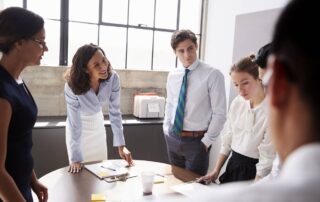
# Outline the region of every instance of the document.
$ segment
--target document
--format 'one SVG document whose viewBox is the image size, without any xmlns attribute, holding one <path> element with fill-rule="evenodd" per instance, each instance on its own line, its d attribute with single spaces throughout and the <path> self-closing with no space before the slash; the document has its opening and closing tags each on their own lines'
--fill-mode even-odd
<svg viewBox="0 0 320 202">
<path fill-rule="evenodd" d="M 101 180 L 109 178 L 109 180 L 105 180 L 111 182 L 119 180 L 123 180 L 134 176 L 133 173 L 129 172 L 125 165 L 112 162 L 108 161 L 103 161 L 103 162 L 92 164 L 88 164 L 84 165 L 85 169 L 86 169 L 90 172 L 96 176 Z"/>
<path fill-rule="evenodd" d="M 188 183 L 184 183 L 172 186 L 170 188 L 176 192 L 180 193 L 186 196 L 192 196 L 195 190 L 199 191 L 200 190 L 208 193 L 209 192 L 212 190 L 209 185 L 203 185 L 199 183 L 195 182 L 192 182 Z"/>
</svg>

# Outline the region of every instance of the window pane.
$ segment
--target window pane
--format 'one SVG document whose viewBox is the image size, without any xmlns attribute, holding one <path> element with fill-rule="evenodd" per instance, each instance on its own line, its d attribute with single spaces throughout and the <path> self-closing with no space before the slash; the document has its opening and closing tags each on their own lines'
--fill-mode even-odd
<svg viewBox="0 0 320 202">
<path fill-rule="evenodd" d="M 60 1 L 56 0 L 52 1 L 53 0 L 48 1 L 40 0 L 28 0 L 27 3 L 27 8 L 42 16 L 43 18 L 56 19 L 60 19 Z"/>
<path fill-rule="evenodd" d="M 0 9 L 2 9 L 14 6 L 17 7 L 23 7 L 23 0 L 0 0 Z"/>
<path fill-rule="evenodd" d="M 60 42 L 59 44 L 60 36 L 60 21 L 46 20 L 45 21 L 46 41 L 48 48 L 48 52 L 45 52 L 42 60 L 41 63 L 45 65 L 59 65 L 59 60 Z"/>
<path fill-rule="evenodd" d="M 99 0 L 89 0 L 91 1 L 85 0 L 69 0 L 69 20 L 72 21 L 78 21 L 85 22 L 98 23 L 99 17 Z"/>
<path fill-rule="evenodd" d="M 101 2 L 103 3 L 102 15 L 102 21 L 105 22 L 121 24 L 127 24 L 127 16 L 128 4 L 128 0 L 105 0 Z"/>
<path fill-rule="evenodd" d="M 128 52 L 127 65 L 128 69 L 145 69 L 149 70 L 151 69 L 152 39 L 152 31 L 147 30 L 135 29 L 129 29 L 128 38 Z"/>
<path fill-rule="evenodd" d="M 180 18 L 180 22 L 179 29 L 188 29 L 192 30 L 195 34 L 199 34 L 200 32 L 201 12 L 201 10 L 202 0 L 183 0 L 182 2 L 181 0 Z M 189 14 L 192 13 L 192 15 Z"/>
<path fill-rule="evenodd" d="M 136 25 L 136 26 L 140 25 L 144 27 L 153 27 L 154 11 L 154 0 L 137 0 L 133 1 L 130 1 L 129 20 L 129 24 L 132 25 Z"/>
<path fill-rule="evenodd" d="M 156 10 L 155 27 L 157 28 L 176 29 L 177 15 L 177 9 L 178 1 L 176 0 L 158 0 L 156 3 Z"/>
<path fill-rule="evenodd" d="M 69 25 L 69 31 L 68 58 L 68 64 L 71 65 L 73 56 L 79 47 L 85 45 L 83 44 L 87 44 L 92 43 L 97 44 L 97 39 L 98 27 L 99 26 L 95 25 L 80 23 L 74 23 L 70 22 Z"/>
<path fill-rule="evenodd" d="M 100 29 L 100 37 L 99 44 L 103 49 L 105 51 L 106 55 L 113 67 L 113 68 L 118 69 L 124 69 L 125 67 L 126 42 L 126 28 L 113 27 L 107 26 L 101 26 Z"/>
<path fill-rule="evenodd" d="M 155 32 L 154 45 L 154 52 L 153 69 L 156 70 L 167 70 L 174 69 L 175 65 L 176 58 L 174 53 L 171 47 L 170 42 L 172 33 L 164 32 Z"/>
</svg>

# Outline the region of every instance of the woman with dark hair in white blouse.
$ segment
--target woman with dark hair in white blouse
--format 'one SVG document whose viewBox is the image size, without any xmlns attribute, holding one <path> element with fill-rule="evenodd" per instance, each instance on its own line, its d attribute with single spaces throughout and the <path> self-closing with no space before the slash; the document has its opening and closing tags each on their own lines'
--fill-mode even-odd
<svg viewBox="0 0 320 202">
<path fill-rule="evenodd" d="M 69 172 L 74 173 L 78 173 L 82 167 L 82 162 L 95 161 L 107 159 L 107 152 L 106 133 L 104 125 L 104 117 L 102 111 L 102 106 L 107 105 L 113 134 L 113 145 L 118 147 L 120 157 L 126 160 L 132 166 L 132 159 L 131 152 L 125 146 L 120 108 L 120 80 L 118 74 L 112 70 L 111 64 L 106 57 L 104 51 L 98 46 L 91 44 L 81 46 L 73 57 L 71 69 L 65 75 L 67 82 L 65 85 L 65 96 L 67 107 L 66 142 L 70 166 Z"/>
</svg>

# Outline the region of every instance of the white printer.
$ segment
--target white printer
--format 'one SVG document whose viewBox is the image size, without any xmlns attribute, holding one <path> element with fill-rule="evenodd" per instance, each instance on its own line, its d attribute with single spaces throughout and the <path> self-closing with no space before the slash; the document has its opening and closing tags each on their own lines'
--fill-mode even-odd
<svg viewBox="0 0 320 202">
<path fill-rule="evenodd" d="M 164 117 L 165 99 L 164 97 L 161 97 L 157 95 L 143 95 L 145 94 L 139 95 L 139 94 L 134 96 L 134 105 L 133 114 L 135 117 L 142 118 L 162 118 Z"/>
</svg>

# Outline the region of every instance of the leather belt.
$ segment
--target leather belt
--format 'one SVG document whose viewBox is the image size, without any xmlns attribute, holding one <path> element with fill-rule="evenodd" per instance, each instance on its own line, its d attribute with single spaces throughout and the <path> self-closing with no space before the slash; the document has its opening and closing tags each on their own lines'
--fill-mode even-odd
<svg viewBox="0 0 320 202">
<path fill-rule="evenodd" d="M 180 134 L 181 137 L 203 137 L 206 132 L 207 131 L 182 131 Z"/>
</svg>

